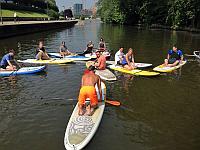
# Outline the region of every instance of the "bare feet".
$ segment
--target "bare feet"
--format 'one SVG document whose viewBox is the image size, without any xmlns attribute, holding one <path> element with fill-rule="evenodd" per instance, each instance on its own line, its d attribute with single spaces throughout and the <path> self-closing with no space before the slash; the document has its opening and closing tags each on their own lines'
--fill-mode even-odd
<svg viewBox="0 0 200 150">
<path fill-rule="evenodd" d="M 80 115 L 80 116 L 84 115 L 84 113 L 83 109 L 79 109 L 78 115 Z"/>
</svg>

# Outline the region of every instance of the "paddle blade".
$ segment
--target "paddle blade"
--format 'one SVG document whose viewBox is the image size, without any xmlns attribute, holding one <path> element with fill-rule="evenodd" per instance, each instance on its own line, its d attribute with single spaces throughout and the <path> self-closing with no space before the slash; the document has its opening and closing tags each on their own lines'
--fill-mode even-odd
<svg viewBox="0 0 200 150">
<path fill-rule="evenodd" d="M 116 106 L 120 106 L 121 105 L 120 102 L 116 101 L 106 100 L 105 102 L 112 105 Z"/>
</svg>

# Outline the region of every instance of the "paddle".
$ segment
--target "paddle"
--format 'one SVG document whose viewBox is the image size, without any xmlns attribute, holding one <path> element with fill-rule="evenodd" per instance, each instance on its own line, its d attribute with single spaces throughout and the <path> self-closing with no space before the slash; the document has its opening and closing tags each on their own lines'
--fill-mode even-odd
<svg viewBox="0 0 200 150">
<path fill-rule="evenodd" d="M 119 101 L 107 100 L 105 102 L 112 105 L 116 106 L 120 106 L 121 104 Z"/>
<path fill-rule="evenodd" d="M 185 56 L 194 57 L 195 57 L 195 55 L 185 54 Z"/>
<path fill-rule="evenodd" d="M 111 105 L 118 106 L 122 105 L 121 104 L 119 101 L 107 100 L 105 102 Z M 64 100 L 74 101 L 76 99 L 71 99 L 57 98 L 44 98 L 46 99 L 59 100 L 61 99 Z M 45 99 L 41 97 L 40 99 Z M 101 101 L 100 100 L 100 102 L 101 102 Z"/>
</svg>

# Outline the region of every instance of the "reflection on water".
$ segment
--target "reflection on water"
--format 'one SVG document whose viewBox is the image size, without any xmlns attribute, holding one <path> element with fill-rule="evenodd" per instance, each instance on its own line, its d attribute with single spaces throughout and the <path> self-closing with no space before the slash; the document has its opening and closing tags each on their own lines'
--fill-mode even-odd
<svg viewBox="0 0 200 150">
<path fill-rule="evenodd" d="M 164 73 L 157 77 L 147 77 L 133 76 L 117 72 L 113 72 L 117 75 L 118 81 L 114 82 L 106 82 L 108 99 L 112 100 L 116 100 L 122 103 L 121 107 L 107 106 L 100 126 L 92 141 L 88 145 L 85 149 L 113 149 L 117 150 L 128 149 L 147 150 L 151 149 L 174 150 L 180 149 L 185 150 L 193 149 L 198 150 L 200 146 L 199 142 L 200 138 L 200 121 L 199 117 L 200 113 L 199 91 L 200 87 L 200 64 L 195 58 L 187 58 L 188 62 L 182 68 L 171 73 Z M 34 75 L 4 77 L 0 77 L 0 141 L 1 149 L 5 150 L 16 149 L 25 150 L 30 149 L 35 150 L 46 149 L 51 150 L 60 149 L 64 149 L 63 143 L 64 133 L 71 114 L 76 103 L 81 83 L 81 77 L 85 67 L 85 63 L 77 62 L 76 64 L 58 65 L 48 65 L 47 71 Z M 0 40 L 0 57 L 10 48 L 14 48 L 17 52 L 16 59 L 22 59 L 33 58 L 39 40 L 43 40 L 48 52 L 57 52 L 61 41 L 66 41 L 68 49 L 74 52 L 80 52 L 84 50 L 88 41 L 92 40 L 96 48 L 100 37 L 104 38 L 108 47 L 112 53 L 112 58 L 120 46 L 124 46 L 125 52 L 131 46 L 134 50 L 135 58 L 137 62 L 153 63 L 153 67 L 145 69 L 150 71 L 154 67 L 162 63 L 167 54 L 167 50 L 171 47 L 173 43 L 177 43 L 178 47 L 188 54 L 192 54 L 192 51 L 199 48 L 200 35 L 186 32 L 179 32 L 163 30 L 142 30 L 134 27 L 102 24 L 97 21 L 87 21 L 82 25 L 78 25 L 73 28 L 38 33 L 4 39 Z"/>
</svg>

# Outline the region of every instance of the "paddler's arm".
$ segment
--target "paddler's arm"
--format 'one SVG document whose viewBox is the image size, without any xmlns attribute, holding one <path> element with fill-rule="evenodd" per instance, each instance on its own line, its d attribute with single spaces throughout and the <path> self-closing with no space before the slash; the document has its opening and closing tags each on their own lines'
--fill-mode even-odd
<svg viewBox="0 0 200 150">
<path fill-rule="evenodd" d="M 170 56 L 168 53 L 167 58 L 169 61 Z"/>
<path fill-rule="evenodd" d="M 15 70 L 15 68 L 10 61 L 11 60 L 7 60 L 7 62 L 12 69 Z"/>
<path fill-rule="evenodd" d="M 133 67 L 135 67 L 134 56 L 132 53 L 132 61 Z"/>
<path fill-rule="evenodd" d="M 127 54 L 126 56 L 126 60 L 129 66 L 130 66 L 130 62 Z"/>
<path fill-rule="evenodd" d="M 181 55 L 181 58 L 180 63 L 182 63 L 184 59 L 183 55 Z"/>
<path fill-rule="evenodd" d="M 94 65 L 95 67 L 99 67 L 100 66 L 100 62 L 101 62 L 100 58 L 98 59 L 96 59 L 96 61 Z"/>
</svg>

